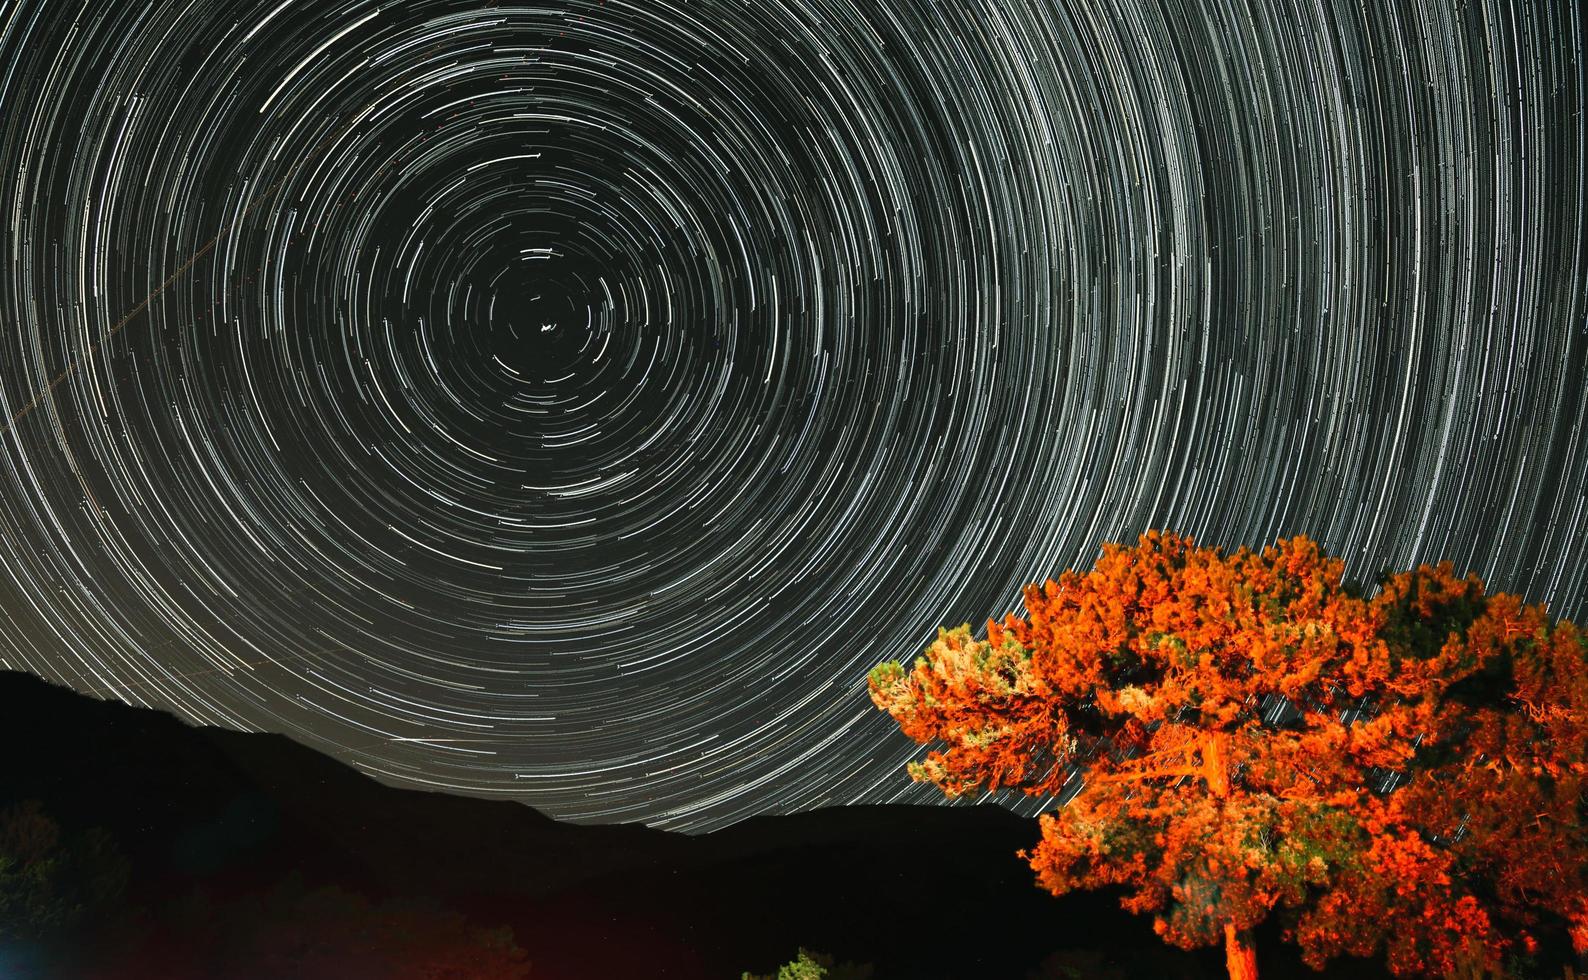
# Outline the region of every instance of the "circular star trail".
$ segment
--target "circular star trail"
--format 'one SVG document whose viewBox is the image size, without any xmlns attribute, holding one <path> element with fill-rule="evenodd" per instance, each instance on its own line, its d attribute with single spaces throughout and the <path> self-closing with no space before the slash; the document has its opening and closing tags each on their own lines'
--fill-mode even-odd
<svg viewBox="0 0 1588 980">
<path fill-rule="evenodd" d="M 925 800 L 900 771 L 912 750 L 865 698 L 866 669 L 920 649 L 937 627 L 1011 610 L 1022 584 L 1092 560 L 1100 544 L 1163 526 L 1231 547 L 1309 533 L 1359 576 L 1443 557 L 1574 619 L 1588 611 L 1588 454 L 1583 35 L 1568 2 L 1266 3 L 845 0 L 559 0 L 539 6 L 445 2 L 113 3 L 17 0 L 0 8 L 0 200 L 6 224 L 0 298 L 0 597 L 3 664 L 208 724 L 284 732 L 396 784 L 518 799 L 561 818 L 708 829 L 757 813 L 861 801 Z"/>
</svg>

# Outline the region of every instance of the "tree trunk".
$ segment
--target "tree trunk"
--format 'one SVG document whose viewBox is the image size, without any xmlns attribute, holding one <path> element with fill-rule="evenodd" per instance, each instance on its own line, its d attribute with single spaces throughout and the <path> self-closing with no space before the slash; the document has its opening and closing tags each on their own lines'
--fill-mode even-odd
<svg viewBox="0 0 1588 980">
<path fill-rule="evenodd" d="M 1575 956 L 1577 969 L 1588 976 L 1588 900 L 1583 900 L 1570 918 L 1568 931 Z"/>
<path fill-rule="evenodd" d="M 1229 980 L 1257 980 L 1258 973 L 1253 935 L 1250 930 L 1238 930 L 1233 923 L 1226 922 L 1224 926 L 1227 969 Z M 1207 734 L 1201 747 L 1202 767 L 1211 794 L 1220 801 L 1231 795 L 1226 750 L 1227 735 L 1221 731 Z"/>
<path fill-rule="evenodd" d="M 1255 948 L 1252 933 L 1248 930 L 1239 930 L 1231 923 L 1226 923 L 1224 927 L 1225 934 L 1226 962 L 1229 980 L 1257 980 L 1258 976 Z"/>
</svg>

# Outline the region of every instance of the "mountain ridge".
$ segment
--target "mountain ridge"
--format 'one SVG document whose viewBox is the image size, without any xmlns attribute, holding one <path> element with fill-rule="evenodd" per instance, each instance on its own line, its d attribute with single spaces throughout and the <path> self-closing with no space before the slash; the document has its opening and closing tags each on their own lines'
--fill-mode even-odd
<svg viewBox="0 0 1588 980">
<path fill-rule="evenodd" d="M 1148 920 L 1120 912 L 1116 896 L 1096 892 L 1054 898 L 1039 889 L 1017 851 L 1037 842 L 1038 824 L 995 806 L 850 806 L 755 817 L 700 836 L 633 825 L 562 824 L 522 804 L 391 786 L 285 736 L 195 726 L 167 713 L 86 695 L 23 672 L 0 672 L 0 738 L 9 748 L 0 806 L 36 798 L 66 832 L 103 826 L 126 854 L 132 872 L 124 906 L 100 932 L 130 946 L 105 961 L 38 974 L 41 978 L 253 978 L 248 964 L 227 959 L 233 948 L 278 944 L 274 935 L 249 936 L 253 920 L 227 910 L 278 892 L 284 879 L 381 901 L 421 899 L 485 926 L 508 925 L 533 964 L 533 980 L 628 977 L 737 978 L 744 969 L 769 974 L 803 947 L 874 965 L 876 978 L 1026 978 L 1050 956 L 1083 952 L 1123 976 L 1219 976 L 1216 951 L 1181 952 L 1161 946 Z M 1283 976 L 1298 964 L 1294 952 L 1270 942 L 1266 975 Z M 1378 976 L 1370 964 L 1352 962 L 1340 976 Z M 200 908 L 201 929 L 169 910 Z M 175 950 L 206 941 L 200 952 Z"/>
</svg>

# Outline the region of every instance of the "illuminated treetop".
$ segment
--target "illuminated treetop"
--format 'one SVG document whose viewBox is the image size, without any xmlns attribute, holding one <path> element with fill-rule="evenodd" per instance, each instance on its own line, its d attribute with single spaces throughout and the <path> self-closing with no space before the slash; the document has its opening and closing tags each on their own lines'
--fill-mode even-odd
<svg viewBox="0 0 1588 980">
<path fill-rule="evenodd" d="M 1230 555 L 1155 531 L 1132 547 L 1108 546 L 1094 568 L 1026 589 L 1027 615 L 989 623 L 985 641 L 965 627 L 942 632 L 912 668 L 882 663 L 869 678 L 872 697 L 915 741 L 936 746 L 910 774 L 949 793 L 1011 789 L 1073 799 L 1042 819 L 1042 841 L 1027 856 L 1042 885 L 1055 893 L 1109 885 L 1127 886 L 1126 909 L 1151 914 L 1165 940 L 1189 948 L 1223 941 L 1232 977 L 1256 976 L 1250 929 L 1274 911 L 1314 965 L 1336 955 L 1386 953 L 1395 972 L 1450 971 L 1463 962 L 1497 965 L 1508 952 L 1530 949 L 1537 926 L 1575 926 L 1577 942 L 1588 938 L 1583 782 L 1588 745 L 1588 665 L 1578 629 L 1508 595 L 1487 595 L 1479 579 L 1455 577 L 1448 563 L 1388 577 L 1371 599 L 1342 584 L 1343 565 L 1304 537 Z"/>
</svg>

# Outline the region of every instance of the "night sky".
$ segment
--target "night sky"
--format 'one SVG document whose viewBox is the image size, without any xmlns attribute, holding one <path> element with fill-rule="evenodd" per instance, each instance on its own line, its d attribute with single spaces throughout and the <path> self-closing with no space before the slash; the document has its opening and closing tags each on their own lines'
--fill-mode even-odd
<svg viewBox="0 0 1588 980">
<path fill-rule="evenodd" d="M 1443 558 L 1579 622 L 1588 614 L 1588 234 L 1583 29 L 1575 0 L 550 0 L 542 5 L 346 0 L 12 0 L 0 3 L 0 664 L 207 724 L 283 732 L 397 785 L 519 799 L 559 818 L 708 830 L 752 815 L 834 804 L 935 799 L 901 771 L 917 750 L 865 696 L 870 666 L 917 653 L 938 628 L 1017 609 L 1020 585 L 1093 560 L 1102 544 L 1161 526 L 1230 548 L 1306 533 L 1346 560 L 1354 578 Z"/>
</svg>

